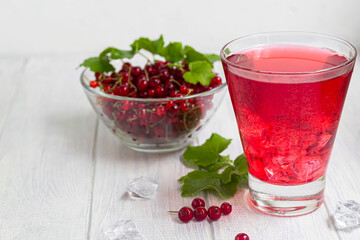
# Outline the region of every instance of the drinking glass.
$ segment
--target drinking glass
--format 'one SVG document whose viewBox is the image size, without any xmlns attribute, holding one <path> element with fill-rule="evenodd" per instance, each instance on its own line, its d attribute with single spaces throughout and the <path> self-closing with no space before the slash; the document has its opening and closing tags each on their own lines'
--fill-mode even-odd
<svg viewBox="0 0 360 240">
<path fill-rule="evenodd" d="M 259 211 L 273 215 L 292 216 L 305 214 L 315 210 L 323 203 L 326 171 L 335 138 L 343 106 L 356 58 L 356 50 L 350 43 L 334 37 L 314 33 L 292 32 L 274 32 L 257 34 L 235 39 L 224 46 L 221 51 L 221 57 L 230 95 L 238 126 L 241 140 L 249 171 L 250 203 Z"/>
</svg>

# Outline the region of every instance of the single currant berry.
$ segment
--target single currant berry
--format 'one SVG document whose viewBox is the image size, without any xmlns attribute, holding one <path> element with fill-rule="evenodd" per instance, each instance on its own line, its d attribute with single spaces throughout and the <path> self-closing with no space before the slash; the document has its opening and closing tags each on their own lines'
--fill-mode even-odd
<svg viewBox="0 0 360 240">
<path fill-rule="evenodd" d="M 145 75 L 141 75 L 137 77 L 137 82 L 140 82 L 142 80 L 146 80 L 146 76 Z"/>
<path fill-rule="evenodd" d="M 152 88 L 147 91 L 148 93 L 148 98 L 154 98 L 155 96 L 155 90 Z"/>
<path fill-rule="evenodd" d="M 148 96 L 148 92 L 144 91 L 145 92 L 139 92 L 138 94 L 140 98 L 147 98 Z"/>
<path fill-rule="evenodd" d="M 184 94 L 184 95 L 188 93 L 189 92 L 188 88 L 184 85 L 181 85 L 180 88 L 180 93 Z"/>
<path fill-rule="evenodd" d="M 187 207 L 184 207 L 180 209 L 178 213 L 178 216 L 181 221 L 185 223 L 189 222 L 193 217 L 193 210 L 191 208 Z"/>
<path fill-rule="evenodd" d="M 160 85 L 161 82 L 159 78 L 155 77 L 151 77 L 150 80 L 150 84 L 149 82 L 150 87 L 156 88 L 155 87 Z"/>
<path fill-rule="evenodd" d="M 170 78 L 170 74 L 168 70 L 167 69 L 163 69 L 159 71 L 160 75 L 160 79 L 163 81 L 165 81 L 169 79 Z"/>
<path fill-rule="evenodd" d="M 223 215 L 227 215 L 231 213 L 232 209 L 232 205 L 226 202 L 225 202 L 223 203 L 222 203 L 220 207 L 221 209 L 221 211 Z"/>
<path fill-rule="evenodd" d="M 184 112 L 188 109 L 188 103 L 186 102 L 182 102 L 182 104 L 181 102 L 179 106 L 181 111 Z"/>
<path fill-rule="evenodd" d="M 178 92 L 179 91 L 173 90 L 169 92 L 169 96 L 171 97 L 175 97 Z"/>
<path fill-rule="evenodd" d="M 175 85 L 171 82 L 167 82 L 165 85 L 165 90 L 168 92 L 172 91 L 175 87 Z"/>
<path fill-rule="evenodd" d="M 165 93 L 165 91 L 163 87 L 161 86 L 157 86 L 155 89 L 156 96 L 160 98 L 163 97 L 164 97 Z"/>
<path fill-rule="evenodd" d="M 216 221 L 221 217 L 221 212 L 220 208 L 216 206 L 213 206 L 209 208 L 208 211 L 208 215 L 211 220 Z"/>
<path fill-rule="evenodd" d="M 105 85 L 103 88 L 104 93 L 105 92 L 109 92 L 111 88 L 109 85 Z"/>
<path fill-rule="evenodd" d="M 147 109 L 141 108 L 143 109 L 138 109 L 137 113 L 137 117 L 141 119 L 144 118 L 146 118 L 148 113 L 146 110 Z"/>
<path fill-rule="evenodd" d="M 121 78 L 122 76 L 122 80 L 127 81 L 129 78 L 129 74 L 127 72 L 123 72 L 125 73 L 122 73 Z"/>
<path fill-rule="evenodd" d="M 191 204 L 194 210 L 195 209 L 199 207 L 205 207 L 205 201 L 201 198 L 195 198 L 194 200 L 193 198 L 192 204 Z"/>
<path fill-rule="evenodd" d="M 122 70 L 127 71 L 133 66 L 129 63 L 127 62 L 125 62 L 122 67 Z"/>
<path fill-rule="evenodd" d="M 250 240 L 250 239 L 248 235 L 244 233 L 239 233 L 241 234 L 236 235 L 235 240 Z"/>
<path fill-rule="evenodd" d="M 173 100 L 169 100 L 166 104 L 166 109 L 169 111 L 171 111 L 173 106 L 175 105 L 174 101 Z"/>
<path fill-rule="evenodd" d="M 160 61 L 156 61 L 158 62 L 155 62 L 154 66 L 158 68 L 159 68 L 159 67 L 164 65 L 164 62 Z"/>
<path fill-rule="evenodd" d="M 166 110 L 164 106 L 162 105 L 161 105 L 157 107 L 156 110 L 156 114 L 161 117 L 166 115 Z"/>
<path fill-rule="evenodd" d="M 100 80 L 99 79 L 102 74 L 99 72 L 95 72 L 95 73 L 96 80 Z"/>
<path fill-rule="evenodd" d="M 139 91 L 143 92 L 146 91 L 149 85 L 149 82 L 145 79 L 141 79 L 143 80 L 138 81 L 137 87 Z"/>
<path fill-rule="evenodd" d="M 141 68 L 139 67 L 133 67 L 131 71 L 132 75 L 137 76 L 139 76 L 141 73 Z"/>
<path fill-rule="evenodd" d="M 92 88 L 96 88 L 98 86 L 98 82 L 96 81 L 90 81 L 90 85 Z"/>
<path fill-rule="evenodd" d="M 217 76 L 213 77 L 213 78 L 210 85 L 213 86 L 217 86 L 221 84 L 222 80 L 219 76 Z"/>
<path fill-rule="evenodd" d="M 207 216 L 207 212 L 205 208 L 203 207 L 199 207 L 195 209 L 194 212 L 194 218 L 198 221 L 200 221 L 204 220 Z"/>
</svg>

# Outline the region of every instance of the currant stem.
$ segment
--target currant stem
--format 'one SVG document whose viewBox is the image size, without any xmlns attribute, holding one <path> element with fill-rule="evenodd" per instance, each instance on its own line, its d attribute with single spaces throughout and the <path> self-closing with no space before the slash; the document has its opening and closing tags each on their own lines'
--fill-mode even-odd
<svg viewBox="0 0 360 240">
<path fill-rule="evenodd" d="M 167 211 L 170 213 L 178 213 L 178 211 Z"/>
<path fill-rule="evenodd" d="M 147 59 L 148 62 L 151 62 L 151 60 L 145 55 L 139 51 L 138 50 L 139 55 L 140 55 Z"/>
</svg>

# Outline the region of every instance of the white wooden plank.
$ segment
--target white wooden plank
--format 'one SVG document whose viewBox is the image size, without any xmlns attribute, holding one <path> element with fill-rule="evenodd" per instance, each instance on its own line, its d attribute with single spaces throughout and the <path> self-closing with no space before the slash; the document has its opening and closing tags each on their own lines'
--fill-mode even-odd
<svg viewBox="0 0 360 240">
<path fill-rule="evenodd" d="M 215 239 L 234 239 L 237 234 L 243 232 L 247 233 L 251 239 L 272 239 L 276 240 L 283 239 L 290 239 L 294 240 L 307 239 L 338 239 L 336 231 L 328 226 L 328 215 L 326 211 L 325 206 L 321 206 L 316 212 L 303 216 L 297 217 L 275 217 L 262 214 L 251 208 L 247 200 L 248 194 L 248 189 L 241 189 L 233 198 L 226 200 L 233 205 L 233 213 L 212 224 L 213 224 Z M 229 154 L 233 159 L 243 152 L 234 115 L 232 108 L 230 99 L 228 93 L 221 107 L 199 138 L 199 142 L 203 142 L 209 137 L 212 132 L 218 133 L 227 138 L 232 138 L 233 140 L 230 146 L 224 153 Z M 210 195 L 208 201 L 213 205 L 219 205 L 224 201 Z"/>
<path fill-rule="evenodd" d="M 171 210 L 177 210 L 186 205 L 191 207 L 191 199 L 185 199 L 180 196 L 179 186 L 177 179 L 186 174 L 186 170 L 183 166 L 179 159 L 180 152 L 160 154 L 149 154 L 136 152 L 127 148 L 116 139 L 104 125 L 100 124 L 97 142 L 96 157 L 96 167 L 95 182 L 93 200 L 91 234 L 91 240 L 104 239 L 103 230 L 105 230 L 119 219 L 132 219 L 140 232 L 144 234 L 147 239 L 165 240 L 172 239 L 184 240 L 201 239 L 207 240 L 212 239 L 210 225 L 206 222 L 193 222 L 186 224 L 182 223 L 177 220 L 177 215 L 171 215 L 166 211 Z M 128 182 L 135 178 L 142 176 L 147 176 L 157 179 L 159 185 L 156 198 L 151 200 L 132 200 L 126 193 L 125 189 Z"/>
<path fill-rule="evenodd" d="M 330 217 L 333 216 L 338 201 L 353 200 L 360 202 L 360 182 L 359 178 L 360 166 L 360 96 L 360 84 L 359 80 L 360 76 L 360 69 L 359 58 L 358 58 L 352 78 L 340 123 L 334 147 L 330 161 L 327 175 L 326 198 L 328 210 Z M 360 229 L 353 229 L 349 231 L 339 230 L 338 232 L 341 238 L 345 240 L 360 239 Z"/>
<path fill-rule="evenodd" d="M 91 159 L 94 135 L 95 119 L 78 80 L 80 73 L 75 70 L 81 58 L 68 56 L 57 56 L 52 58 L 33 58 L 29 60 L 15 98 L 4 126 L 4 130 L 0 140 L 0 239 L 32 239 L 36 240 L 49 239 L 86 239 L 87 235 L 92 172 L 93 168 Z"/>
<path fill-rule="evenodd" d="M 1 83 L 0 92 L 0 137 L 4 124 L 5 120 L 7 117 L 8 113 L 12 106 L 16 91 L 19 87 L 19 81 L 23 74 L 25 67 L 27 63 L 27 59 L 22 57 L 18 57 L 16 58 L 0 58 L 0 85 Z"/>
</svg>

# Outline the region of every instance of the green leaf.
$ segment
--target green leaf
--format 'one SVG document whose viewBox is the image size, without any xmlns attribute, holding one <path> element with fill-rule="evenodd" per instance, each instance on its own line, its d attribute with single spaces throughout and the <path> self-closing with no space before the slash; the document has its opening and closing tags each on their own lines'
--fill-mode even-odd
<svg viewBox="0 0 360 240">
<path fill-rule="evenodd" d="M 164 47 L 164 42 L 163 37 L 164 36 L 160 35 L 159 39 L 153 40 L 148 39 L 150 38 L 144 38 L 142 37 L 134 41 L 134 42 L 131 46 L 134 52 L 137 52 L 142 49 L 146 50 L 152 53 L 152 54 L 156 54 L 161 55 L 163 51 Z"/>
<path fill-rule="evenodd" d="M 187 45 L 186 47 L 185 45 L 184 51 L 186 56 L 185 59 L 187 63 L 190 63 L 196 61 L 206 61 L 211 64 L 212 64 L 217 61 L 220 61 L 220 57 L 218 55 L 214 54 L 203 54 L 197 51 L 193 48 Z"/>
<path fill-rule="evenodd" d="M 211 63 L 213 63 L 217 61 L 220 61 L 221 59 L 219 55 L 215 54 L 204 54 Z"/>
<path fill-rule="evenodd" d="M 120 50 L 116 48 L 112 47 L 109 47 L 104 50 L 104 51 L 100 53 L 100 57 L 102 57 L 107 56 L 110 52 L 110 58 L 113 59 L 121 59 L 126 58 L 131 59 L 135 54 L 135 52 L 131 50 L 130 51 L 124 50 Z"/>
<path fill-rule="evenodd" d="M 235 170 L 235 167 L 233 166 L 228 166 L 221 174 L 221 179 L 222 183 L 226 183 L 225 184 L 230 182 L 231 180 L 231 178 Z"/>
<path fill-rule="evenodd" d="M 205 167 L 217 162 L 219 159 L 219 154 L 225 150 L 231 142 L 231 139 L 227 139 L 215 133 L 213 133 L 211 137 L 203 144 L 199 146 L 188 146 L 186 150 L 183 155 L 184 160 L 198 166 Z"/>
<path fill-rule="evenodd" d="M 184 51 L 182 47 L 182 43 L 180 42 L 171 42 L 173 43 L 169 43 L 163 50 L 161 56 L 162 56 L 168 61 L 175 63 L 180 61 L 184 59 Z"/>
<path fill-rule="evenodd" d="M 212 65 L 206 61 L 197 61 L 189 63 L 189 67 L 190 71 L 184 73 L 183 78 L 184 76 L 185 81 L 190 82 L 188 83 L 197 84 L 199 81 L 203 86 L 208 85 L 211 83 L 212 79 L 215 75 L 212 71 Z"/>
<path fill-rule="evenodd" d="M 193 195 L 201 191 L 207 190 L 214 191 L 222 198 L 226 199 L 234 196 L 237 190 L 238 186 L 238 179 L 233 177 L 233 180 L 226 184 L 222 183 L 221 179 L 221 175 L 215 172 L 205 172 L 200 170 L 196 170 L 189 173 L 182 178 L 183 185 L 181 189 L 182 191 L 182 196 L 185 197 Z"/>
<path fill-rule="evenodd" d="M 114 71 L 115 69 L 110 63 L 110 61 L 108 57 L 106 56 L 102 57 L 94 57 L 86 59 L 80 66 L 89 67 L 91 71 L 96 72 L 107 72 Z"/>
<path fill-rule="evenodd" d="M 187 63 L 190 63 L 196 61 L 206 61 L 210 63 L 211 65 L 211 62 L 205 55 L 201 53 L 196 51 L 196 50 L 189 46 L 185 46 L 184 51 L 186 56 L 185 59 Z"/>
<path fill-rule="evenodd" d="M 236 173 L 239 175 L 243 174 L 247 174 L 248 172 L 247 164 L 246 159 L 244 154 L 239 155 L 236 159 L 235 158 L 234 165 L 236 169 Z"/>
</svg>

